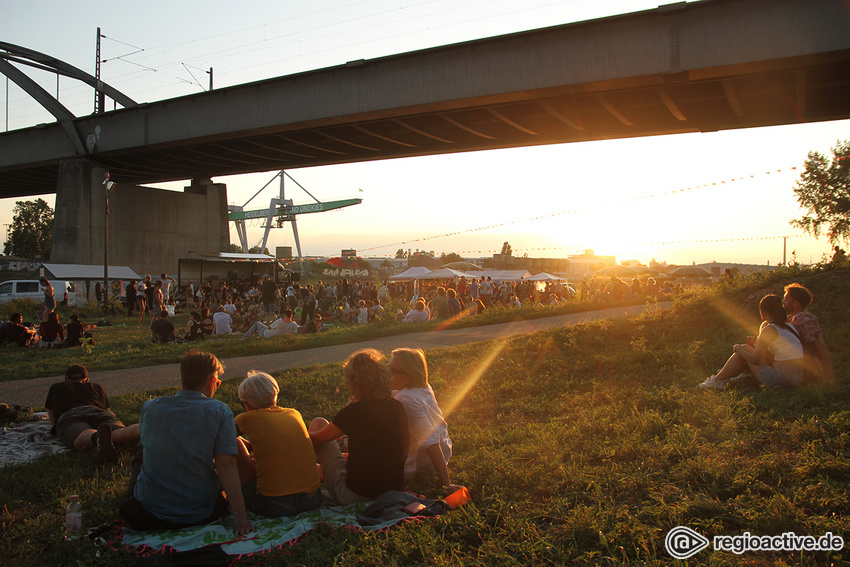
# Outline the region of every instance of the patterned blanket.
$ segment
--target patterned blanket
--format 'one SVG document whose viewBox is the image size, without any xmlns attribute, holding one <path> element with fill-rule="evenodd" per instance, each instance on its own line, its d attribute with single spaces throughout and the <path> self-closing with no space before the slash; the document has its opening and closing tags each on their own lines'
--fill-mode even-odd
<svg viewBox="0 0 850 567">
<path fill-rule="evenodd" d="M 371 503 L 358 503 L 345 506 L 324 507 L 292 517 L 270 518 L 249 514 L 249 518 L 256 531 L 241 538 L 235 537 L 233 533 L 233 516 L 228 516 L 208 525 L 174 530 L 139 532 L 125 526 L 122 542 L 125 547 L 136 547 L 138 552 L 145 549 L 160 550 L 189 551 L 212 545 L 220 545 L 222 550 L 230 556 L 240 556 L 277 548 L 292 542 L 309 531 L 323 524 L 335 527 L 347 527 L 368 532 L 385 529 L 402 521 L 416 517 L 402 511 L 400 507 L 415 500 L 429 506 L 419 514 L 434 516 L 445 509 L 440 503 L 417 497 L 409 493 L 392 492 Z"/>
</svg>

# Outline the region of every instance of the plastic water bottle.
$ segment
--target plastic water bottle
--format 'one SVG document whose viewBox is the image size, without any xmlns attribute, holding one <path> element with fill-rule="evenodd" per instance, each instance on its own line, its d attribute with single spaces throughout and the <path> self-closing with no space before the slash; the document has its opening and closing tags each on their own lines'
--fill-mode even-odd
<svg viewBox="0 0 850 567">
<path fill-rule="evenodd" d="M 73 540 L 79 539 L 82 535 L 82 508 L 78 495 L 72 495 L 66 510 L 65 521 L 65 525 L 66 539 Z"/>
</svg>

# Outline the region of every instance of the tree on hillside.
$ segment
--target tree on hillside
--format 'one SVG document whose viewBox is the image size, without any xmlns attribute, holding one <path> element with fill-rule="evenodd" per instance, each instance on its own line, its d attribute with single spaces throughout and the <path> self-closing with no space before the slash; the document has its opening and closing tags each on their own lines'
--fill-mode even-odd
<svg viewBox="0 0 850 567">
<path fill-rule="evenodd" d="M 461 257 L 458 253 L 452 252 L 450 253 L 441 255 L 440 261 L 441 259 L 442 264 L 446 264 L 456 262 L 461 262 L 465 260 Z"/>
<path fill-rule="evenodd" d="M 405 250 L 401 248 L 399 249 L 398 249 L 395 255 L 395 258 L 399 259 L 406 258 L 408 254 L 404 251 Z"/>
<path fill-rule="evenodd" d="M 243 251 L 241 246 L 237 244 L 231 243 L 230 246 L 230 252 L 233 253 L 242 253 L 242 251 Z"/>
<path fill-rule="evenodd" d="M 790 221 L 791 225 L 799 228 L 816 237 L 825 232 L 830 244 L 836 244 L 839 240 L 850 241 L 850 142 L 844 141 L 832 147 L 832 160 L 818 152 L 809 152 L 804 171 L 794 187 L 794 192 L 800 204 L 808 213 L 801 218 Z"/>
<path fill-rule="evenodd" d="M 436 268 L 440 266 L 440 261 L 434 258 L 434 254 L 433 251 L 429 252 L 423 251 L 418 251 L 414 253 L 411 253 L 408 257 L 408 264 L 410 267 L 423 266 L 430 269 Z"/>
<path fill-rule="evenodd" d="M 13 215 L 9 239 L 4 246 L 4 253 L 37 260 L 49 260 L 52 243 L 52 238 L 54 218 L 54 210 L 41 198 L 34 201 L 17 201 L 13 209 Z"/>
<path fill-rule="evenodd" d="M 512 253 L 512 248 L 508 241 L 505 241 L 502 246 L 501 254 L 504 255 L 511 255 Z"/>
</svg>

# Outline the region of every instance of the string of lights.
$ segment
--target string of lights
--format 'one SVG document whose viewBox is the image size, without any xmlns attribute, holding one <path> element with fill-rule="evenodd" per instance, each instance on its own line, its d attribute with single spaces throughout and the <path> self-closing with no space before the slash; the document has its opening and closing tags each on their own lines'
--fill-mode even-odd
<svg viewBox="0 0 850 567">
<path fill-rule="evenodd" d="M 793 234 L 795 235 L 747 237 L 710 239 L 653 241 L 641 243 L 630 243 L 631 245 L 644 247 L 649 246 L 676 245 L 710 244 L 755 241 L 777 240 L 795 238 L 804 238 L 805 235 Z M 580 253 L 593 248 L 592 246 L 582 247 L 573 246 L 569 247 L 564 247 L 552 246 L 550 247 L 540 247 L 520 248 L 512 247 L 512 252 L 564 251 L 570 251 L 574 253 Z M 458 254 L 491 254 L 501 252 L 501 249 L 481 249 L 479 250 L 468 250 L 452 251 Z M 369 257 L 393 258 L 395 254 L 374 254 Z M 442 252 L 439 254 L 444 254 L 447 252 Z"/>
<path fill-rule="evenodd" d="M 392 243 L 362 248 L 362 252 L 398 246 L 404 246 L 416 243 L 454 236 L 527 222 L 543 220 L 565 215 L 570 215 L 598 208 L 609 208 L 646 200 L 684 194 L 693 191 L 720 187 L 725 185 L 758 178 L 762 176 L 778 174 L 797 170 L 797 166 L 767 171 L 761 173 L 741 176 L 698 185 L 691 186 L 624 199 L 617 200 L 585 207 L 519 219 L 506 221 L 499 223 L 417 238 L 409 239 Z"/>
</svg>

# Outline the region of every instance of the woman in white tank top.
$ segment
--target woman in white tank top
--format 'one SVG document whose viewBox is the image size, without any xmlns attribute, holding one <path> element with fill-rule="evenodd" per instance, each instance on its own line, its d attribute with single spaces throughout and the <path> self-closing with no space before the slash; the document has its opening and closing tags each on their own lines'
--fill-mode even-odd
<svg viewBox="0 0 850 567">
<path fill-rule="evenodd" d="M 762 298 L 759 308 L 763 321 L 754 347 L 744 344 L 736 344 L 733 348 L 733 355 L 729 358 L 721 371 L 702 382 L 700 388 L 724 390 L 729 384 L 729 380 L 735 377 L 749 373 L 766 387 L 785 387 L 799 385 L 803 379 L 803 348 L 799 337 L 794 329 L 786 322 L 787 316 L 780 297 L 772 294 Z"/>
</svg>

